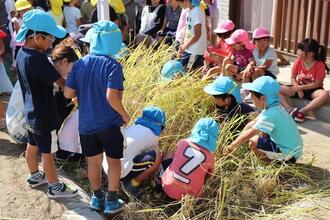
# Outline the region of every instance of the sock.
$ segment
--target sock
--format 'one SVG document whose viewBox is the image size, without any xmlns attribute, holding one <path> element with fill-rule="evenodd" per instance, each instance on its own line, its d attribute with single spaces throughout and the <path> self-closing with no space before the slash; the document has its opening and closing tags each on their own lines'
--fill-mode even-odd
<svg viewBox="0 0 330 220">
<path fill-rule="evenodd" d="M 108 191 L 107 198 L 108 201 L 113 201 L 117 200 L 117 191 Z"/>
<path fill-rule="evenodd" d="M 31 173 L 31 177 L 35 179 L 37 179 L 41 177 L 42 176 L 40 172 L 39 173 L 39 169 L 38 171 Z"/>
<path fill-rule="evenodd" d="M 98 198 L 103 198 L 104 194 L 102 190 L 100 189 L 98 190 L 93 190 L 93 194 Z"/>
<path fill-rule="evenodd" d="M 55 190 L 59 191 L 61 189 L 62 185 L 58 180 L 57 182 L 53 183 L 48 183 L 48 186 Z"/>
<path fill-rule="evenodd" d="M 136 187 L 140 185 L 140 183 L 133 178 L 131 181 L 131 185 L 134 187 Z"/>
</svg>

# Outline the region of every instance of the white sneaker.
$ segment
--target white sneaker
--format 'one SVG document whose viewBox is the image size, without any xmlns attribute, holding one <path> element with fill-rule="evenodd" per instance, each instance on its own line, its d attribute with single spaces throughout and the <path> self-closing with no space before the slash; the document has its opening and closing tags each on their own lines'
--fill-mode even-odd
<svg viewBox="0 0 330 220">
<path fill-rule="evenodd" d="M 65 198 L 76 197 L 74 196 L 78 195 L 78 189 L 73 189 L 68 186 L 64 183 L 60 183 L 60 186 L 56 188 L 58 188 L 59 189 L 54 189 L 54 188 L 49 186 L 47 192 L 48 197 L 51 198 Z"/>
</svg>

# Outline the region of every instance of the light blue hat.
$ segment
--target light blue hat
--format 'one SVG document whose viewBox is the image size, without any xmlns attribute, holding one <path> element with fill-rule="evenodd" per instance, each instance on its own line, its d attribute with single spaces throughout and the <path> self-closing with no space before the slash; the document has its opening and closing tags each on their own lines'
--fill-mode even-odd
<svg viewBox="0 0 330 220">
<path fill-rule="evenodd" d="M 168 60 L 164 65 L 161 71 L 163 81 L 164 80 L 168 80 L 173 79 L 176 75 L 180 73 L 184 75 L 186 75 L 186 73 L 185 69 L 182 64 L 182 63 L 177 60 Z"/>
<path fill-rule="evenodd" d="M 219 127 L 217 123 L 214 119 L 210 118 L 202 118 L 196 123 L 188 140 L 206 149 L 211 152 L 213 152 L 216 150 L 217 142 L 219 131 Z"/>
<path fill-rule="evenodd" d="M 262 94 L 266 97 L 266 101 L 269 106 L 276 105 L 280 103 L 280 99 L 278 95 L 278 94 L 280 90 L 280 86 L 278 82 L 271 77 L 269 76 L 263 76 L 258 78 L 251 83 L 246 83 L 242 84 L 242 88 L 250 91 L 254 91 Z"/>
<path fill-rule="evenodd" d="M 135 122 L 135 124 L 139 124 L 149 128 L 155 135 L 160 136 L 161 133 L 165 127 L 166 121 L 166 117 L 165 112 L 160 109 L 160 108 L 153 106 L 149 106 L 145 108 L 144 107 L 142 114 L 142 116 L 138 118 Z"/>
<path fill-rule="evenodd" d="M 200 6 L 200 0 L 192 0 L 192 4 L 194 7 L 198 6 L 196 7 Z"/>
<path fill-rule="evenodd" d="M 86 33 L 84 37 L 80 38 L 79 40 L 86 43 L 90 43 L 91 39 L 92 29 L 91 27 Z"/>
<path fill-rule="evenodd" d="M 50 15 L 43 11 L 38 9 L 34 9 L 25 13 L 22 20 L 23 20 L 23 25 L 21 26 L 19 31 L 16 37 L 16 42 L 21 42 L 25 41 L 27 36 L 26 35 L 28 31 L 29 30 L 43 32 L 49 33 L 51 35 L 56 37 L 57 38 L 63 38 L 67 34 L 66 30 L 62 27 L 57 25 L 55 21 Z"/>
<path fill-rule="evenodd" d="M 100 21 L 95 23 L 94 23 L 92 28 L 90 29 L 92 30 L 90 34 L 90 52 L 91 54 L 102 55 L 107 55 L 112 56 L 116 54 L 121 50 L 122 44 L 122 35 L 120 30 L 117 25 L 113 22 L 109 21 Z"/>
<path fill-rule="evenodd" d="M 230 94 L 234 96 L 236 100 L 237 104 L 241 102 L 240 89 L 236 82 L 233 81 L 232 78 L 231 78 L 227 76 L 219 76 L 210 84 L 205 87 L 204 86 L 204 91 L 208 94 L 213 95 Z"/>
</svg>

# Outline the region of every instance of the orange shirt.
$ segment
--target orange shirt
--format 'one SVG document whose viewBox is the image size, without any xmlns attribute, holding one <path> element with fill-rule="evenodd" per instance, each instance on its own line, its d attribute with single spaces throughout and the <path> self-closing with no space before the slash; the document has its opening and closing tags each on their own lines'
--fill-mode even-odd
<svg viewBox="0 0 330 220">
<path fill-rule="evenodd" d="M 294 64 L 291 71 L 292 75 L 293 76 L 291 77 L 296 79 L 299 85 L 305 85 L 313 83 L 317 80 L 322 81 L 323 81 L 326 75 L 325 68 L 325 64 L 321 61 L 315 61 L 313 65 L 308 69 L 304 66 L 304 61 L 300 59 L 297 59 Z"/>
<path fill-rule="evenodd" d="M 204 148 L 197 145 L 185 139 L 179 141 L 177 145 L 177 149 L 174 155 L 173 161 L 170 165 L 165 171 L 162 177 L 162 185 L 163 189 L 168 196 L 174 199 L 179 200 L 186 194 L 199 197 L 202 193 L 202 189 L 205 183 L 206 176 L 212 172 L 213 172 L 214 160 L 214 155 Z"/>
</svg>

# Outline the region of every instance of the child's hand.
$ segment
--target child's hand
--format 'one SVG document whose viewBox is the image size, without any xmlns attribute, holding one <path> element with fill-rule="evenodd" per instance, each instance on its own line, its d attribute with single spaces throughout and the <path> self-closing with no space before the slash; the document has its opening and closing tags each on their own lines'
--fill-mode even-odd
<svg viewBox="0 0 330 220">
<path fill-rule="evenodd" d="M 123 115 L 122 118 L 124 127 L 127 127 L 129 124 L 131 119 L 129 115 L 127 114 Z"/>
<path fill-rule="evenodd" d="M 235 150 L 235 148 L 230 145 L 226 146 L 223 150 L 223 154 L 225 155 L 229 155 L 232 154 Z"/>
</svg>

